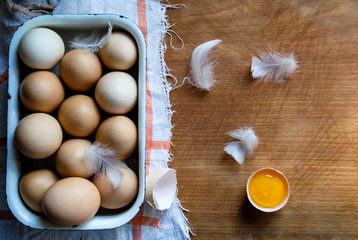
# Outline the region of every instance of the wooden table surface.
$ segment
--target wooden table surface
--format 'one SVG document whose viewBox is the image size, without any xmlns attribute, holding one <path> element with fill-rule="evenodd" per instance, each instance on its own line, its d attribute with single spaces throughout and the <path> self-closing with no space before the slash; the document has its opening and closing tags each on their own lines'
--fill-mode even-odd
<svg viewBox="0 0 358 240">
<path fill-rule="evenodd" d="M 190 1 L 172 0 L 171 4 L 184 3 L 186 7 L 168 10 L 169 22 L 177 24 L 171 28 L 186 42 L 182 49 L 174 49 L 169 46 L 170 36 L 166 38 L 168 46 L 165 56 L 166 63 L 180 83 L 188 73 L 190 56 L 195 47 L 204 42 L 219 38 L 223 41 L 215 49 L 215 74 L 218 83 L 208 92 L 202 92 L 187 84 L 170 92 L 170 98 L 174 112 L 172 120 L 174 125 L 172 142 L 174 159 L 170 166 L 177 170 L 178 184 L 178 196 L 184 208 L 189 210 L 186 215 L 196 236 L 191 239 L 358 239 L 358 17 L 358 1 L 326 1 L 296 0 L 258 1 L 210 0 Z M 283 209 L 274 213 L 262 213 L 252 207 L 247 199 L 245 187 L 248 178 L 257 168 L 274 167 L 286 174 L 291 186 L 290 200 Z M 294 53 L 299 62 L 299 69 L 292 77 L 280 85 L 252 80 L 250 69 L 252 56 L 269 48 L 284 53 Z M 260 141 L 252 156 L 240 165 L 223 151 L 224 145 L 232 140 L 226 133 L 242 126 L 252 126 Z M 173 35 L 173 47 L 180 47 L 180 41 Z"/>
</svg>

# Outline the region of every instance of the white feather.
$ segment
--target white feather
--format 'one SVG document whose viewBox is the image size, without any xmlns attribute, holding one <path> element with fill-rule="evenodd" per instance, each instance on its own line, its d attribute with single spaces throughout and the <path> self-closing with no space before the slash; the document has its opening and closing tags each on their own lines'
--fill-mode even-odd
<svg viewBox="0 0 358 240">
<path fill-rule="evenodd" d="M 243 164 L 244 160 L 246 156 L 250 156 L 259 143 L 258 139 L 253 130 L 252 127 L 242 127 L 228 133 L 231 137 L 239 141 L 230 142 L 225 146 L 224 151 L 226 152 L 234 158 L 239 164 Z"/>
<path fill-rule="evenodd" d="M 243 164 L 245 157 L 245 150 L 240 141 L 235 141 L 227 144 L 224 149 L 225 152 L 230 155 L 241 165 Z"/>
<path fill-rule="evenodd" d="M 231 137 L 235 139 L 240 141 L 245 150 L 245 152 L 249 155 L 251 155 L 256 147 L 257 147 L 259 141 L 257 136 L 256 136 L 254 131 L 253 131 L 252 127 L 242 127 L 228 133 Z"/>
<path fill-rule="evenodd" d="M 108 23 L 108 27 L 106 35 L 105 33 L 104 35 L 97 31 L 92 32 L 91 35 L 81 35 L 75 36 L 73 40 L 69 42 L 69 46 L 74 49 L 78 49 L 78 48 L 86 50 L 92 52 L 96 52 L 105 45 L 108 41 L 112 33 L 113 25 L 110 23 Z"/>
<path fill-rule="evenodd" d="M 261 80 L 268 81 L 272 80 L 276 83 L 282 83 L 284 79 L 291 75 L 298 67 L 298 62 L 295 58 L 294 54 L 290 54 L 289 56 L 284 56 L 277 52 L 269 52 L 267 53 L 263 53 L 259 55 L 259 58 L 255 56 L 252 57 L 252 61 L 251 70 L 253 78 L 257 78 Z"/>
<path fill-rule="evenodd" d="M 106 174 L 113 186 L 115 188 L 120 185 L 123 175 L 119 168 L 127 168 L 127 165 L 117 157 L 117 154 L 113 151 L 97 142 L 96 142 L 88 148 L 84 156 L 84 160 L 87 164 L 88 170 L 91 174 Z"/>
<path fill-rule="evenodd" d="M 214 85 L 216 81 L 214 77 L 213 69 L 214 65 L 210 58 L 210 54 L 213 48 L 222 41 L 218 39 L 216 40 L 212 40 L 204 43 L 195 48 L 192 54 L 190 64 L 190 73 L 189 82 L 194 86 L 202 90 L 210 91 L 210 88 Z"/>
</svg>

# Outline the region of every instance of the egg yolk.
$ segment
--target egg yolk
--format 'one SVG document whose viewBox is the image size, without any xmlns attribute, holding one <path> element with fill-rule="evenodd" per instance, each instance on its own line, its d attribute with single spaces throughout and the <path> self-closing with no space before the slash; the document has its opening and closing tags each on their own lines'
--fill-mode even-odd
<svg viewBox="0 0 358 240">
<path fill-rule="evenodd" d="M 284 200 L 288 193 L 288 186 L 286 181 L 284 177 L 278 172 L 272 169 L 265 169 L 260 171 L 253 175 L 250 181 L 249 186 L 249 193 L 253 201 L 258 205 L 265 208 L 271 208 L 276 206 L 280 204 Z"/>
</svg>

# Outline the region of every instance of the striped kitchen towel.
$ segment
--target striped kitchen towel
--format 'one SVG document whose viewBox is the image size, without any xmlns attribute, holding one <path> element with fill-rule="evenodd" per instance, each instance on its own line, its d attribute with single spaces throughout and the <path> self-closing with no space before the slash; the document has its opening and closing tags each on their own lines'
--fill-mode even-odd
<svg viewBox="0 0 358 240">
<path fill-rule="evenodd" d="M 171 240 L 190 239 L 190 229 L 179 200 L 176 197 L 170 209 L 163 211 L 155 210 L 145 203 L 139 212 L 129 223 L 114 229 L 90 231 L 61 231 L 32 229 L 22 224 L 15 219 L 7 207 L 5 192 L 6 166 L 6 141 L 7 97 L 7 72 L 8 48 L 11 37 L 14 32 L 27 18 L 41 14 L 68 14 L 91 13 L 107 13 L 123 15 L 127 17 L 137 24 L 144 34 L 147 46 L 147 101 L 146 112 L 147 116 L 146 123 L 146 167 L 147 173 L 157 168 L 168 167 L 168 163 L 171 159 L 170 149 L 172 145 L 171 138 L 172 125 L 171 120 L 172 112 L 169 97 L 171 88 L 166 79 L 168 71 L 164 61 L 164 54 L 166 47 L 164 39 L 169 27 L 166 17 L 166 11 L 169 6 L 160 1 L 148 0 L 47 0 L 25 1 L 20 5 L 14 3 L 10 0 L 0 2 L 1 25 L 0 42 L 1 40 L 0 53 L 0 170 L 0 239 L 4 240 L 31 239 L 52 239 L 125 239 L 146 239 L 150 240 L 159 239 Z"/>
</svg>

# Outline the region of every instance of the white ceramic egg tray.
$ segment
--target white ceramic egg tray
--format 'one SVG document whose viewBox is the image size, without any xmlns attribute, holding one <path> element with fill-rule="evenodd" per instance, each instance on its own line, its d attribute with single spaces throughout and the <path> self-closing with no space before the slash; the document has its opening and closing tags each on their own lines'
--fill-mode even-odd
<svg viewBox="0 0 358 240">
<path fill-rule="evenodd" d="M 16 218 L 25 225 L 38 229 L 79 230 L 83 230 L 106 229 L 118 227 L 128 222 L 136 215 L 144 201 L 145 191 L 145 138 L 146 74 L 146 50 L 145 41 L 142 33 L 136 25 L 130 20 L 122 16 L 104 14 L 106 15 L 47 15 L 36 17 L 24 23 L 14 34 L 10 44 L 9 55 L 9 75 L 8 86 L 9 100 L 8 100 L 7 159 L 6 192 L 8 205 L 11 211 Z M 18 190 L 19 181 L 22 175 L 30 170 L 47 167 L 53 167 L 53 158 L 41 160 L 24 159 L 14 146 L 14 133 L 17 125 L 21 118 L 27 114 L 26 110 L 21 105 L 18 95 L 19 86 L 22 79 L 30 71 L 22 62 L 18 56 L 17 50 L 21 39 L 27 31 L 34 28 L 41 27 L 49 28 L 57 32 L 63 39 L 66 46 L 66 52 L 69 51 L 68 42 L 77 34 L 89 34 L 95 30 L 100 29 L 106 31 L 108 27 L 108 22 L 113 23 L 113 30 L 125 31 L 132 35 L 136 42 L 138 47 L 138 61 L 131 73 L 138 82 L 138 102 L 137 106 L 133 111 L 131 118 L 137 124 L 138 132 L 138 150 L 130 159 L 126 160 L 128 165 L 137 173 L 139 180 L 139 189 L 138 194 L 134 202 L 129 206 L 123 209 L 113 210 L 108 210 L 100 209 L 98 213 L 90 220 L 82 225 L 71 227 L 58 225 L 51 222 L 44 216 L 37 214 L 29 209 L 22 200 Z M 50 71 L 52 71 L 58 74 L 58 65 Z"/>
</svg>

